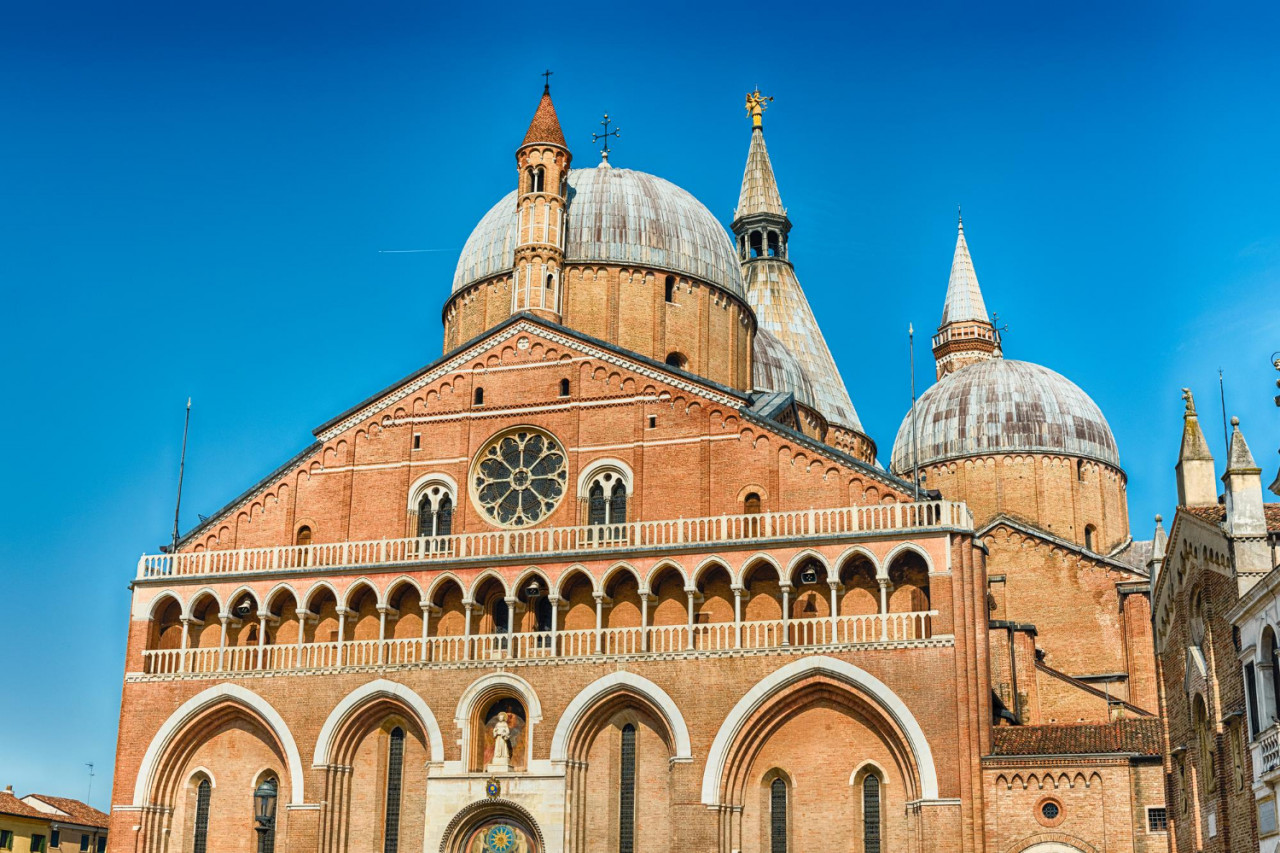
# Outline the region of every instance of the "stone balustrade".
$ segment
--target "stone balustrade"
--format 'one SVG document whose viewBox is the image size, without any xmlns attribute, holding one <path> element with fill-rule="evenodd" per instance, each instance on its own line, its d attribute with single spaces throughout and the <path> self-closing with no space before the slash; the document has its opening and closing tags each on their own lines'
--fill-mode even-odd
<svg viewBox="0 0 1280 853">
<path fill-rule="evenodd" d="M 143 676 L 190 676 L 296 671 L 318 672 L 404 666 L 424 666 L 494 661 L 571 660 L 577 659 L 714 654 L 773 649 L 856 646 L 896 645 L 931 640 L 934 611 L 924 611 L 781 620 L 688 624 L 531 632 L 375 640 L 356 640 L 270 645 L 150 650 L 143 652 Z"/>
<path fill-rule="evenodd" d="M 947 501 L 921 502 L 634 522 L 617 525 L 592 525 L 514 530 L 495 530 L 446 536 L 356 541 L 290 546 L 180 552 L 176 554 L 142 555 L 136 575 L 140 580 L 287 572 L 425 564 L 467 560 L 492 561 L 541 555 L 656 549 L 677 550 L 686 545 L 712 545 L 849 536 L 906 534 L 934 529 L 972 530 L 972 515 L 963 503 Z"/>
</svg>

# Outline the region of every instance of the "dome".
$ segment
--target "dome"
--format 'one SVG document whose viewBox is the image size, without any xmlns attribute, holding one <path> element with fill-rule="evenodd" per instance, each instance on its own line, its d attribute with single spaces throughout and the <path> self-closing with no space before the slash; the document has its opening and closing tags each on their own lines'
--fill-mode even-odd
<svg viewBox="0 0 1280 853">
<path fill-rule="evenodd" d="M 794 355 L 785 347 L 781 341 L 763 328 L 759 328 L 755 336 L 753 347 L 752 377 L 754 390 L 793 394 L 797 402 L 816 410 L 814 389 L 808 377 Z"/>
<path fill-rule="evenodd" d="M 745 300 L 745 294 L 736 253 L 726 230 L 705 206 L 686 191 L 665 180 L 644 172 L 606 167 L 569 170 L 565 264 L 608 263 L 631 265 L 683 274 L 718 286 Z M 491 208 L 479 222 L 462 249 L 453 281 L 453 292 L 512 268 L 516 243 L 517 191 L 513 191 Z"/>
<path fill-rule="evenodd" d="M 1106 419 L 1094 401 L 1070 380 L 1047 368 L 1026 362 L 996 358 L 970 364 L 945 377 L 921 395 L 916 408 L 916 440 L 920 465 L 958 457 L 1021 452 L 1061 454 L 1086 457 L 1120 468 L 1116 442 Z M 898 430 L 891 459 L 891 470 L 900 475 L 913 467 L 910 412 Z"/>
</svg>

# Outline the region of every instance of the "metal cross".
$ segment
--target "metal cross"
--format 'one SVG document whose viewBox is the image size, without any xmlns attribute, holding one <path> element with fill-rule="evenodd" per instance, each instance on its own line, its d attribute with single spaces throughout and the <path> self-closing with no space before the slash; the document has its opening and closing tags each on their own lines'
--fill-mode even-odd
<svg viewBox="0 0 1280 853">
<path fill-rule="evenodd" d="M 543 72 L 541 76 L 544 76 L 545 80 L 544 87 L 544 94 L 549 92 L 549 77 L 553 75 L 553 72 L 548 69 Z"/>
<path fill-rule="evenodd" d="M 602 133 L 593 133 L 592 138 L 593 144 L 600 140 L 604 140 L 604 146 L 602 150 L 602 157 L 607 160 L 610 151 L 609 142 L 609 137 L 620 138 L 620 128 L 615 127 L 611 132 L 609 128 L 611 121 L 608 114 L 606 112 L 601 123 L 606 130 Z"/>
</svg>

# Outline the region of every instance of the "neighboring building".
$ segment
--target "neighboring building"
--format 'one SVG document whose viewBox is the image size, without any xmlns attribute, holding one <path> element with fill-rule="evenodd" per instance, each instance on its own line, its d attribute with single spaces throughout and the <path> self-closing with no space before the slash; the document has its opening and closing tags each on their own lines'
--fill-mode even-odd
<svg viewBox="0 0 1280 853">
<path fill-rule="evenodd" d="M 732 239 L 702 203 L 663 179 L 610 165 L 577 170 L 546 90 L 516 157 L 518 188 L 483 217 L 464 247 L 444 310 L 445 356 L 316 428 L 316 442 L 183 537 L 176 552 L 142 558 L 134 584 L 113 806 L 115 846 L 122 851 L 438 851 L 442 853 L 783 852 L 836 848 L 864 853 L 1084 853 L 1164 850 L 1163 791 L 1147 597 L 1149 549 L 1129 540 L 1124 475 L 1107 422 L 1083 391 L 1047 369 L 1000 359 L 962 235 L 937 348 L 940 380 L 916 408 L 921 466 L 938 492 L 917 493 L 899 434 L 891 473 L 881 469 L 794 272 L 787 218 L 764 143 L 759 92 L 747 99 L 754 123 Z M 939 404 L 959 392 L 999 401 L 999 427 L 989 430 L 969 403 Z"/>
<path fill-rule="evenodd" d="M 1269 787 L 1278 774 L 1267 770 L 1268 757 L 1274 766 L 1276 709 L 1272 687 L 1275 626 L 1279 624 L 1273 597 L 1280 505 L 1264 505 L 1260 471 L 1234 418 L 1223 495 L 1219 497 L 1213 457 L 1200 426 L 1191 393 L 1186 391 L 1183 435 L 1176 469 L 1179 505 L 1166 539 L 1158 516 L 1154 553 L 1153 593 L 1157 663 L 1167 742 L 1166 770 L 1171 850 L 1233 853 L 1257 849 L 1260 830 L 1267 853 L 1276 849 L 1274 790 Z M 1254 690 L 1261 701 L 1248 701 Z"/>
<path fill-rule="evenodd" d="M 102 853 L 107 849 L 109 819 L 107 815 L 77 800 L 34 794 L 19 799 L 14 794 L 11 785 L 0 793 L 0 851 L 19 853 L 55 853 L 75 851 Z"/>
</svg>

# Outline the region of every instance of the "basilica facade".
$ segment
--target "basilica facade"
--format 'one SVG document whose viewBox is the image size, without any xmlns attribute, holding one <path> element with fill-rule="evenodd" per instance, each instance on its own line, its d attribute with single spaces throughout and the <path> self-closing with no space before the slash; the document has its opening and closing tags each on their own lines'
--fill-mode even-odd
<svg viewBox="0 0 1280 853">
<path fill-rule="evenodd" d="M 133 585 L 111 828 L 112 851 L 555 853 L 859 851 L 1037 853 L 1166 850 L 1167 824 L 1149 604 L 1150 547 L 1129 537 L 1125 475 L 1106 419 L 1085 392 L 1051 369 L 1004 358 L 961 226 L 934 347 L 938 380 L 907 415 L 892 447 L 880 449 L 866 433 L 798 279 L 787 217 L 764 140 L 764 97 L 749 95 L 750 143 L 731 235 L 699 200 L 666 180 L 609 163 L 576 169 L 547 90 L 516 152 L 512 191 L 482 218 L 465 244 L 443 306 L 444 356 L 317 427 L 314 442 L 162 553 L 141 558 Z"/>
</svg>

